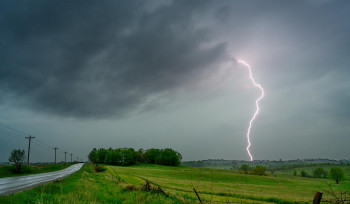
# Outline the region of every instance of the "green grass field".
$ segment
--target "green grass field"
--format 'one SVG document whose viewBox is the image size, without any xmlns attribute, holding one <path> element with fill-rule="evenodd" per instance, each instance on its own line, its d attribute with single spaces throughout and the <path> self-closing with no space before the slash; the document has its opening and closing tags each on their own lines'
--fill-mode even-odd
<svg viewBox="0 0 350 204">
<path fill-rule="evenodd" d="M 7 196 L 0 196 L 0 203 L 199 203 L 193 189 L 195 188 L 205 203 L 221 201 L 222 202 L 247 203 L 311 203 L 314 195 L 316 191 L 326 192 L 329 182 L 336 191 L 340 189 L 345 190 L 350 190 L 350 179 L 348 170 L 345 167 L 347 178 L 337 186 L 333 180 L 325 179 L 306 178 L 302 177 L 289 175 L 286 171 L 276 175 L 260 176 L 239 174 L 235 171 L 216 169 L 188 167 L 173 167 L 153 165 L 137 165 L 129 167 L 109 166 L 105 166 L 107 170 L 99 173 L 94 172 L 91 164 L 86 164 L 81 170 L 64 179 L 59 182 L 55 182 L 48 184 L 23 192 Z M 153 187 L 160 186 L 169 196 L 168 198 L 157 190 L 151 191 L 146 191 L 140 190 L 145 183 L 146 178 Z"/>
<path fill-rule="evenodd" d="M 107 171 L 99 173 L 95 173 L 91 165 L 86 163 L 81 170 L 61 180 L 44 185 L 25 191 L 6 196 L 0 196 L 0 203 L 11 203 L 15 204 L 20 203 L 79 203 L 160 203 L 182 203 L 184 202 L 172 196 L 168 198 L 158 193 L 139 191 L 126 190 L 126 183 L 118 183 L 118 179 L 114 172 L 109 169 Z"/>
<path fill-rule="evenodd" d="M 34 165 L 29 165 L 31 166 L 23 165 L 22 168 L 21 173 L 19 174 L 14 173 L 14 171 L 15 167 L 12 165 L 4 165 L 0 166 L 0 178 L 7 177 L 16 176 L 20 176 L 32 174 L 44 173 L 49 172 L 61 170 L 68 167 L 72 165 L 74 163 L 67 163 L 66 165 L 59 163 L 61 164 L 54 164 Z"/>
<path fill-rule="evenodd" d="M 350 179 L 347 175 L 346 180 L 335 186 L 334 180 L 297 177 L 285 173 L 281 174 L 266 176 L 260 176 L 239 174 L 233 171 L 216 169 L 187 167 L 179 167 L 149 166 L 141 165 L 143 166 L 124 167 L 108 166 L 108 168 L 113 170 L 118 173 L 123 181 L 136 185 L 140 185 L 145 182 L 141 179 L 146 179 L 154 183 L 159 185 L 168 192 L 177 195 L 181 195 L 195 199 L 196 195 L 193 192 L 193 188 L 196 188 L 202 198 L 207 201 L 211 200 L 250 203 L 268 202 L 279 203 L 308 203 L 312 202 L 313 197 L 316 191 L 323 191 L 328 190 L 328 182 L 336 189 L 350 190 Z"/>
</svg>

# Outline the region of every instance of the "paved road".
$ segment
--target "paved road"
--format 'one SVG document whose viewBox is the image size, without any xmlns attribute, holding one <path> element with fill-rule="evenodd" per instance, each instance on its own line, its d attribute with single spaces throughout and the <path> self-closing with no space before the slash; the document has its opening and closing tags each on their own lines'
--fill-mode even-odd
<svg viewBox="0 0 350 204">
<path fill-rule="evenodd" d="M 10 194 L 30 188 L 62 178 L 67 176 L 79 170 L 83 165 L 83 163 L 79 163 L 71 166 L 65 169 L 53 172 L 52 172 L 22 176 L 12 177 L 0 178 L 0 195 L 3 195 Z"/>
</svg>

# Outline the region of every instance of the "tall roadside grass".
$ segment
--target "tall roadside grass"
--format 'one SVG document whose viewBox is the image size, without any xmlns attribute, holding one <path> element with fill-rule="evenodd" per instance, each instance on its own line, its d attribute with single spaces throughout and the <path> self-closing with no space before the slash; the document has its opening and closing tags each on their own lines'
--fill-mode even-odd
<svg viewBox="0 0 350 204">
<path fill-rule="evenodd" d="M 85 164 L 79 171 L 61 180 L 18 193 L 6 196 L 0 196 L 0 203 L 11 203 L 15 204 L 20 203 L 93 203 L 171 203 L 192 203 L 191 199 L 184 199 L 173 196 L 167 197 L 159 193 L 155 193 L 138 190 L 137 191 L 129 190 L 118 184 L 118 180 L 116 176 L 107 171 L 98 173 L 94 171 L 94 167 L 89 164 Z"/>
<path fill-rule="evenodd" d="M 54 164 L 34 165 L 23 165 L 19 174 L 15 173 L 15 167 L 12 165 L 4 165 L 0 166 L 0 178 L 6 177 L 19 176 L 27 175 L 32 174 L 44 173 L 49 172 L 61 170 L 70 166 L 74 164 L 75 163 L 67 163 L 66 165 L 62 163 L 58 164 Z"/>
</svg>

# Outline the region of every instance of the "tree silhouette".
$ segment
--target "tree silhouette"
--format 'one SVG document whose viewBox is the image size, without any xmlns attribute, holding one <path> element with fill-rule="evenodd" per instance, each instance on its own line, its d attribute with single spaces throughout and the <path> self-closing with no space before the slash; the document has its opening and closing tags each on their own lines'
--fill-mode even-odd
<svg viewBox="0 0 350 204">
<path fill-rule="evenodd" d="M 11 162 L 15 164 L 16 169 L 16 173 L 20 173 L 21 168 L 26 158 L 25 153 L 25 151 L 23 150 L 17 149 L 13 149 L 15 150 L 12 150 L 11 154 L 8 160 L 10 161 L 8 162 Z"/>
</svg>

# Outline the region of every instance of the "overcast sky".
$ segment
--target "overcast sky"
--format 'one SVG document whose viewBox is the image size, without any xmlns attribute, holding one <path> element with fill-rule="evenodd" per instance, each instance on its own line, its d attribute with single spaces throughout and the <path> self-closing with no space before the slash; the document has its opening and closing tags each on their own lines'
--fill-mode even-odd
<svg viewBox="0 0 350 204">
<path fill-rule="evenodd" d="M 173 148 L 182 154 L 184 160 L 221 159 L 239 159 L 248 160 L 246 133 L 249 121 L 255 110 L 255 101 L 260 95 L 259 90 L 250 82 L 248 70 L 233 59 L 242 59 L 250 64 L 256 81 L 264 87 L 265 95 L 260 105 L 261 111 L 254 123 L 251 134 L 251 151 L 255 159 L 350 158 L 350 2 L 345 0 L 247 1 L 216 1 L 204 0 L 149 1 L 139 0 L 123 1 L 65 0 L 13 1 L 0 1 L 0 122 L 22 132 L 36 137 L 32 142 L 31 161 L 52 161 L 54 157 L 53 147 L 58 146 L 58 161 L 64 160 L 64 151 L 85 159 L 92 147 L 117 148 L 125 147 L 142 148 Z M 0 131 L 0 161 L 7 161 L 11 150 L 15 148 L 27 149 L 28 141 L 23 134 L 1 126 Z"/>
</svg>

